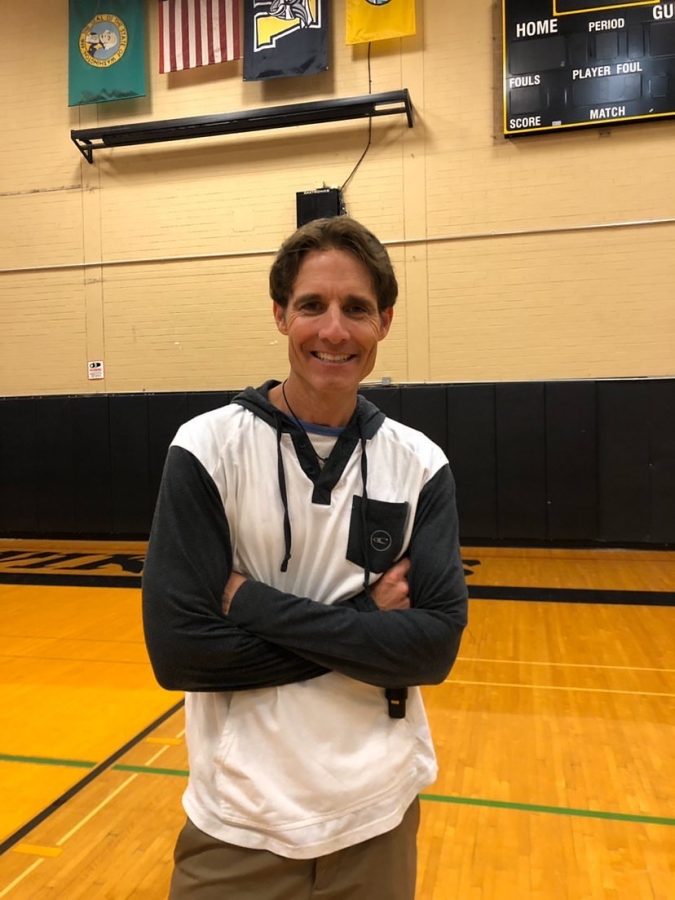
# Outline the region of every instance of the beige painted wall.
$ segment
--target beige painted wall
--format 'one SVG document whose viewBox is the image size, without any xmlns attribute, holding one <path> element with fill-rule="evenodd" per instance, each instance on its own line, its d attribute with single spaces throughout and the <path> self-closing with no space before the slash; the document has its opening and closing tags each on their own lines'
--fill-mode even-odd
<svg viewBox="0 0 675 900">
<path fill-rule="evenodd" d="M 4 4 L 0 44 L 0 100 L 4 123 L 0 154 L 0 393 L 4 395 L 219 389 L 235 388 L 285 373 L 285 347 L 273 324 L 265 279 L 274 249 L 295 225 L 295 191 L 343 184 L 367 143 L 367 121 L 100 151 L 88 166 L 69 139 L 70 128 L 201 115 L 369 92 L 366 48 L 344 45 L 344 0 L 334 0 L 331 71 L 317 77 L 244 84 L 239 62 L 164 76 L 157 74 L 156 3 L 147 1 L 149 91 L 147 99 L 67 109 L 67 2 L 36 0 L 30 4 Z M 500 12 L 490 0 L 418 0 L 419 36 L 372 46 L 372 91 L 409 88 L 416 111 L 416 126 L 409 131 L 402 115 L 373 120 L 373 146 L 344 194 L 349 211 L 389 242 L 402 290 L 394 325 L 371 380 L 454 382 L 675 375 L 675 120 L 507 140 L 501 136 Z M 87 381 L 87 360 L 104 359 L 105 381 Z M 31 40 L 36 29 L 49 40 Z"/>
</svg>

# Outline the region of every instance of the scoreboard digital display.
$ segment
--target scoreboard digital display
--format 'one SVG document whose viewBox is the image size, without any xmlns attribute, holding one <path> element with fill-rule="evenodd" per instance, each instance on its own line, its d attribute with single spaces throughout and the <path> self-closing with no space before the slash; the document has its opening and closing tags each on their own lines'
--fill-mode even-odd
<svg viewBox="0 0 675 900">
<path fill-rule="evenodd" d="M 607 0 L 502 0 L 504 104 L 504 136 L 515 136 L 587 126 L 638 121 L 675 116 L 675 2 L 644 1 L 613 4 Z"/>
</svg>

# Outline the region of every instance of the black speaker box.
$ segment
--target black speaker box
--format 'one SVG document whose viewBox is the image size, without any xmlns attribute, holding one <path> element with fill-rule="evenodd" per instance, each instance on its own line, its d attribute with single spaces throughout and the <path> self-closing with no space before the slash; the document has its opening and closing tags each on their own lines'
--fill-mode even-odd
<svg viewBox="0 0 675 900">
<path fill-rule="evenodd" d="M 341 191 L 336 188 L 323 188 L 314 190 L 296 193 L 297 227 L 318 218 L 327 218 L 337 216 L 343 213 L 343 200 Z"/>
</svg>

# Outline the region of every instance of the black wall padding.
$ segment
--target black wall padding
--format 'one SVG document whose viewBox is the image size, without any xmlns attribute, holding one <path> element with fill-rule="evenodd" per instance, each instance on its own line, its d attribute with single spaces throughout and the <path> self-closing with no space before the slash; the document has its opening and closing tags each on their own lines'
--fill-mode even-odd
<svg viewBox="0 0 675 900">
<path fill-rule="evenodd" d="M 149 465 L 149 444 L 147 395 L 114 395 L 110 397 L 109 417 L 111 457 L 112 509 L 112 520 L 111 531 L 113 535 L 129 535 L 147 534 L 155 498 L 150 492 Z"/>
<path fill-rule="evenodd" d="M 447 452 L 447 428 L 446 387 L 442 385 L 411 385 L 401 387 L 401 421 L 405 424 L 422 431 L 443 449 Z"/>
<path fill-rule="evenodd" d="M 158 493 L 165 460 L 168 448 L 180 425 L 192 417 L 188 412 L 188 401 L 187 394 L 154 394 L 147 397 L 148 429 L 149 439 L 148 444 L 149 500 L 154 509 L 154 499 Z"/>
<path fill-rule="evenodd" d="M 188 413 L 187 420 L 204 413 L 223 406 L 228 405 L 235 392 L 209 392 L 207 393 L 196 393 L 187 395 L 188 409 Z"/>
<path fill-rule="evenodd" d="M 462 539 L 465 543 L 606 544 L 664 545 L 675 544 L 675 379 L 529 383 L 381 386 L 365 387 L 363 393 L 391 417 L 425 432 L 447 452 L 455 476 Z M 0 398 L 0 535 L 11 537 L 147 537 L 166 452 L 179 425 L 187 419 L 230 402 L 233 392 L 205 392 L 54 397 Z"/>
<path fill-rule="evenodd" d="M 599 538 L 607 542 L 620 541 L 648 542 L 650 530 L 650 509 L 652 501 L 650 472 L 649 383 L 645 381 L 623 382 L 622 381 L 598 383 L 598 462 L 599 484 Z"/>
<path fill-rule="evenodd" d="M 371 387 L 363 389 L 362 394 L 389 417 L 397 421 L 402 421 L 401 406 L 401 390 L 399 387 L 387 386 L 381 387 Z"/>
<path fill-rule="evenodd" d="M 649 383 L 650 436 L 651 510 L 650 539 L 656 543 L 672 541 L 675 521 L 675 392 L 671 381 L 655 381 Z"/>
<path fill-rule="evenodd" d="M 592 541 L 597 533 L 597 491 L 598 485 L 596 427 L 597 406 L 595 382 L 560 382 L 546 384 L 545 391 L 546 423 L 546 450 L 548 538 L 553 541 Z"/>
<path fill-rule="evenodd" d="M 75 470 L 72 413 L 73 401 L 71 397 L 45 397 L 37 409 L 36 443 L 39 455 L 37 474 L 37 528 L 43 533 L 65 532 L 72 533 L 76 528 L 74 491 L 76 474 Z"/>
<path fill-rule="evenodd" d="M 495 407 L 495 386 L 491 384 L 469 384 L 447 387 L 448 426 L 447 453 L 456 482 L 458 511 L 463 535 L 470 539 L 475 538 L 494 540 L 498 538 L 497 517 L 497 485 Z"/>
<path fill-rule="evenodd" d="M 0 402 L 0 533 L 7 535 L 39 533 L 37 514 L 37 479 L 41 450 L 37 443 L 37 415 L 39 404 L 35 398 L 9 398 Z"/>
<path fill-rule="evenodd" d="M 82 531 L 89 534 L 109 534 L 113 533 L 112 482 L 112 469 L 109 418 L 110 398 L 103 395 L 71 398 L 72 431 L 73 435 L 74 489 L 75 532 Z"/>
<path fill-rule="evenodd" d="M 506 383 L 496 385 L 496 437 L 498 534 L 501 539 L 523 540 L 535 534 L 545 536 L 547 527 L 544 384 L 539 383 Z"/>
</svg>

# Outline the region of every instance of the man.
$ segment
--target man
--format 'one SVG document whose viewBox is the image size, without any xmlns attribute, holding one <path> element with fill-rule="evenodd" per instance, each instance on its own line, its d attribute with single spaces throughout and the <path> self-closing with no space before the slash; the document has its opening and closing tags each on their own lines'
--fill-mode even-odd
<svg viewBox="0 0 675 900">
<path fill-rule="evenodd" d="M 283 244 L 269 274 L 276 328 L 288 339 L 290 370 L 287 380 L 244 390 L 227 406 L 182 425 L 169 451 L 152 530 L 144 576 L 144 622 L 149 653 L 159 682 L 169 689 L 185 690 L 190 779 L 183 799 L 188 821 L 177 842 L 171 898 L 202 900 L 413 900 L 419 791 L 436 778 L 436 762 L 418 685 L 442 682 L 455 659 L 466 618 L 466 591 L 459 553 L 453 482 L 445 455 L 423 435 L 389 419 L 357 393 L 360 382 L 373 370 L 379 341 L 388 334 L 398 287 L 387 251 L 369 231 L 347 216 L 308 222 Z"/>
</svg>

